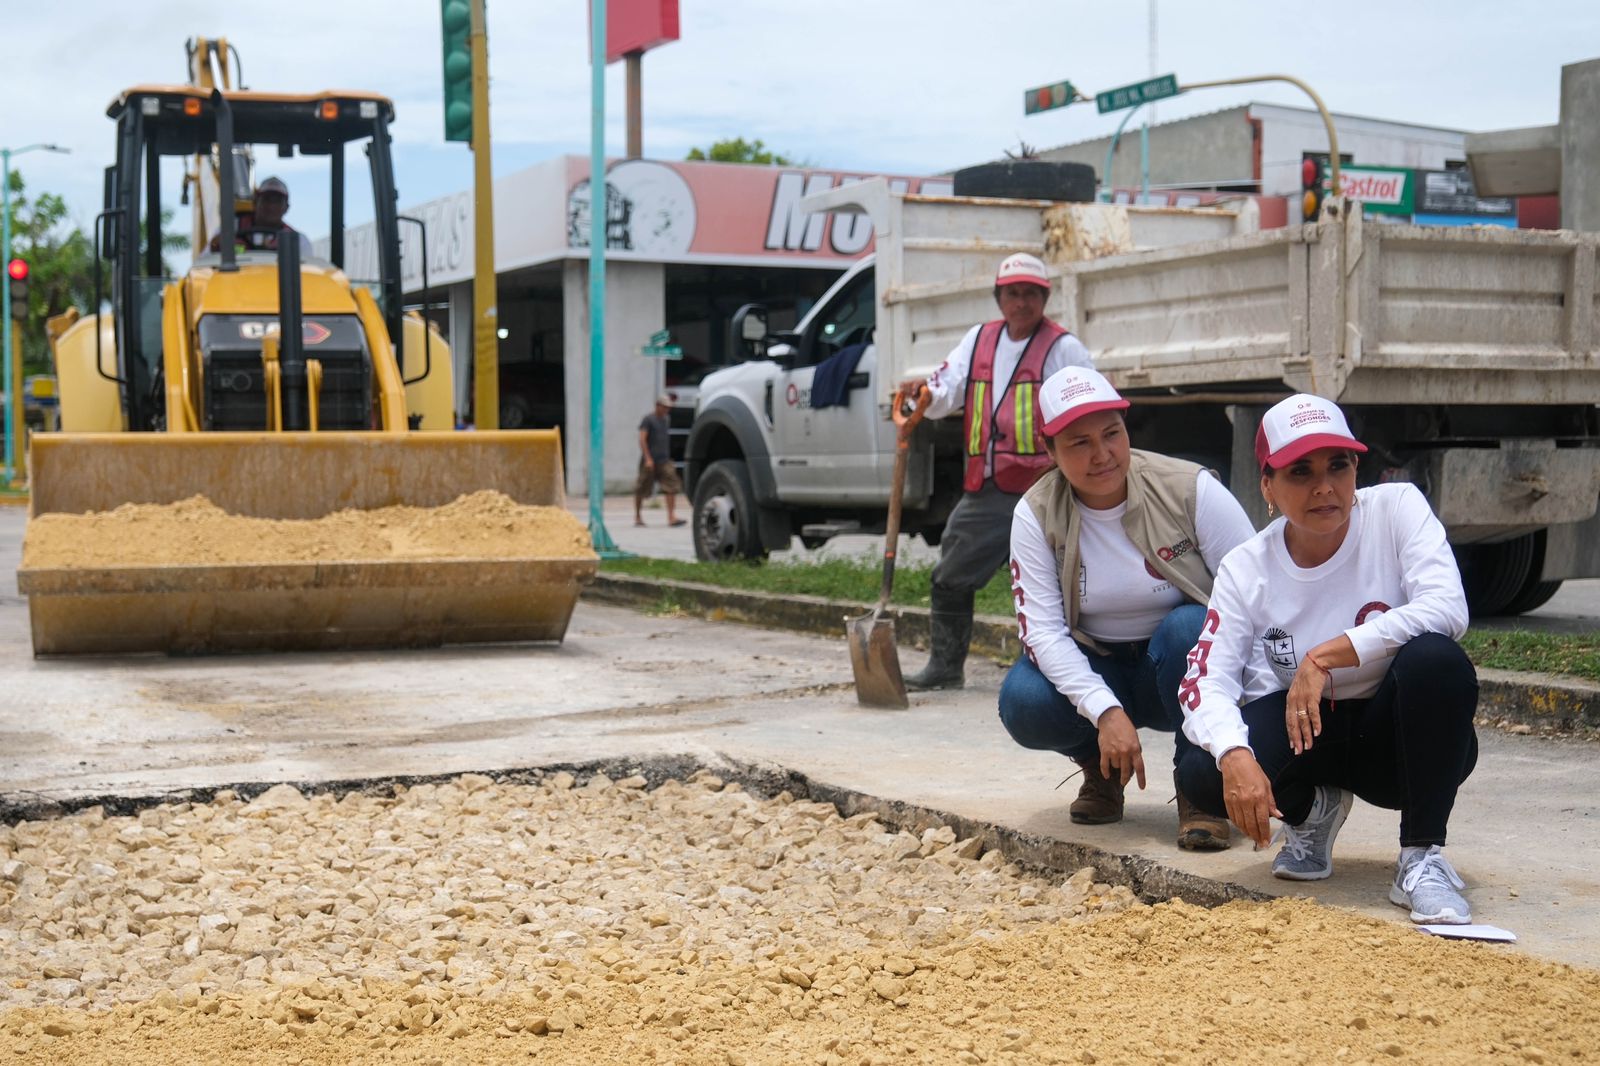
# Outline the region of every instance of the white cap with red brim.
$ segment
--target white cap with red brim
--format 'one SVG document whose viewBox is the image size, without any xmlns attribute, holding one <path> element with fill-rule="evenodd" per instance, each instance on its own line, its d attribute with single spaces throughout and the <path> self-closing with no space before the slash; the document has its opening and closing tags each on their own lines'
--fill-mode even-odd
<svg viewBox="0 0 1600 1066">
<path fill-rule="evenodd" d="M 1039 403 L 1044 422 L 1042 432 L 1047 436 L 1055 436 L 1076 419 L 1098 411 L 1127 409 L 1131 404 L 1114 389 L 1106 378 L 1093 369 L 1069 365 L 1053 374 L 1040 386 Z"/>
<path fill-rule="evenodd" d="M 1006 258 L 999 267 L 995 281 L 997 287 L 1019 282 L 1033 284 L 1048 290 L 1051 286 L 1046 267 L 1040 259 L 1027 253 L 1016 253 Z"/>
<path fill-rule="evenodd" d="M 1337 405 L 1321 397 L 1308 394 L 1296 394 L 1271 407 L 1263 417 L 1255 438 L 1255 449 L 1258 466 L 1281 468 L 1317 449 L 1332 447 L 1364 453 L 1368 449 L 1353 437 L 1343 413 Z"/>
</svg>

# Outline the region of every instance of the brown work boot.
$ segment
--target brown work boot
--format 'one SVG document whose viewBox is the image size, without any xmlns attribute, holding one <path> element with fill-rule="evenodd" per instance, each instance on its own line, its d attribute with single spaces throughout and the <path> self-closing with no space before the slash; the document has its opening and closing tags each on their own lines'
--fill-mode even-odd
<svg viewBox="0 0 1600 1066">
<path fill-rule="evenodd" d="M 1211 815 L 1195 807 L 1177 786 L 1176 773 L 1174 779 L 1179 822 L 1177 841 L 1180 848 L 1187 850 L 1223 850 L 1230 847 L 1230 826 L 1227 819 Z"/>
<path fill-rule="evenodd" d="M 1077 762 L 1083 771 L 1083 782 L 1077 797 L 1069 807 L 1071 822 L 1081 824 L 1105 824 L 1121 821 L 1124 809 L 1124 788 L 1118 779 L 1102 777 L 1099 759 Z"/>
</svg>

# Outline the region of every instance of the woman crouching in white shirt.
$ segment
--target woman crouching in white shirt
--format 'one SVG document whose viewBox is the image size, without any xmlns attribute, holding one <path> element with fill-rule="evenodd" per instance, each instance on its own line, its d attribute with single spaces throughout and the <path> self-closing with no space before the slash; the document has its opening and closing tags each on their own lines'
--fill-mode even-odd
<svg viewBox="0 0 1600 1066">
<path fill-rule="evenodd" d="M 1192 748 L 1178 770 L 1184 791 L 1199 807 L 1228 817 L 1260 845 L 1269 843 L 1269 815 L 1282 818 L 1284 844 L 1272 863 L 1275 877 L 1316 881 L 1332 874 L 1332 844 L 1353 803 L 1352 792 L 1373 805 L 1400 811 L 1400 856 L 1389 899 L 1409 909 L 1416 923 L 1467 923 L 1471 919 L 1461 880 L 1441 852 L 1457 789 L 1474 768 L 1478 748 L 1472 723 L 1478 697 L 1475 670 L 1456 641 L 1467 629 L 1468 613 L 1459 573 L 1443 528 L 1416 487 L 1398 483 L 1356 489 L 1359 444 L 1336 404 L 1302 393 L 1269 409 L 1255 440 L 1264 498 L 1284 516 L 1224 560 L 1181 691 Z"/>
<path fill-rule="evenodd" d="M 1133 777 L 1144 789 L 1146 776 L 1137 727 L 1173 732 L 1179 756 L 1187 749 L 1177 697 L 1186 655 L 1197 639 L 1216 569 L 1225 553 L 1255 533 L 1241 506 L 1210 473 L 1193 463 L 1131 449 L 1122 413 L 1129 405 L 1098 372 L 1071 366 L 1046 379 L 1039 391 L 1043 433 L 1056 464 L 1025 495 L 1014 510 L 1011 539 L 1012 586 L 1024 655 L 1010 670 L 1001 689 L 998 713 L 1009 734 L 1025 748 L 1063 753 L 1084 768 L 1084 782 L 1069 814 L 1076 823 L 1101 824 L 1121 820 L 1126 783 Z M 1218 850 L 1230 845 L 1227 820 L 1193 808 L 1179 791 L 1179 845 L 1189 849 Z"/>
</svg>

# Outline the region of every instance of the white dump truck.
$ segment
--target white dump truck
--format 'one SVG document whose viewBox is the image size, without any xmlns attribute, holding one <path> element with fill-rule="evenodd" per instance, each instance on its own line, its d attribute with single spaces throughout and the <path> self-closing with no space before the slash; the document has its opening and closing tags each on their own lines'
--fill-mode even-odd
<svg viewBox="0 0 1600 1066">
<path fill-rule="evenodd" d="M 1264 520 L 1252 445 L 1261 412 L 1292 391 L 1314 392 L 1340 402 L 1369 451 L 1361 466 L 1361 483 L 1404 479 L 1421 487 L 1450 532 L 1476 614 L 1520 613 L 1547 601 L 1563 579 L 1600 575 L 1600 308 L 1597 304 L 1595 234 L 1377 224 L 1333 198 L 1318 223 L 1259 231 L 1253 201 L 1192 210 L 903 194 L 874 179 L 807 198 L 813 210 L 867 212 L 877 229 L 876 253 L 847 272 L 791 333 L 767 335 L 760 307 L 743 308 L 733 327 L 753 358 L 705 378 L 685 454 L 696 548 L 702 558 L 757 557 L 788 546 L 793 535 L 813 546 L 840 532 L 880 532 L 889 492 L 894 432 L 886 414 L 894 386 L 935 368 L 971 325 L 997 316 L 991 294 L 994 265 L 1014 250 L 1041 255 L 1058 275 L 1046 312 L 1082 339 L 1102 370 L 1132 402 L 1129 431 L 1139 446 L 1199 460 L 1217 470 L 1258 522 Z M 920 427 L 906 483 L 904 529 L 935 543 L 961 489 L 959 418 Z M 856 360 L 840 405 L 814 406 L 811 387 L 820 367 L 843 351 Z"/>
</svg>

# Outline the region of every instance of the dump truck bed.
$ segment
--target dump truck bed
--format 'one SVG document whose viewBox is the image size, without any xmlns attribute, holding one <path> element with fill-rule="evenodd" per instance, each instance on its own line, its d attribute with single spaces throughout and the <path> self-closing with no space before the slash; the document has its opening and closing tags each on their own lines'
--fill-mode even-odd
<svg viewBox="0 0 1600 1066">
<path fill-rule="evenodd" d="M 327 558 L 290 562 L 149 565 L 29 566 L 26 552 L 17 585 L 29 599 L 34 651 L 38 655 L 149 652 L 192 653 L 406 647 L 459 643 L 562 640 L 581 588 L 598 569 L 593 551 L 566 549 L 556 556 L 372 559 Z M 467 493 L 494 489 L 521 505 L 564 507 L 559 433 L 550 430 L 435 434 L 318 433 L 68 434 L 37 436 L 30 456 L 31 516 L 111 511 L 122 504 L 172 504 L 199 494 L 231 514 L 270 519 L 316 519 L 341 510 L 373 510 L 390 506 L 441 507 Z"/>
</svg>

